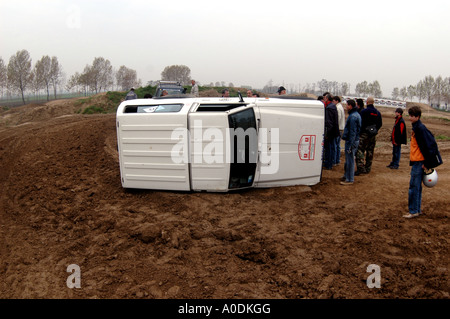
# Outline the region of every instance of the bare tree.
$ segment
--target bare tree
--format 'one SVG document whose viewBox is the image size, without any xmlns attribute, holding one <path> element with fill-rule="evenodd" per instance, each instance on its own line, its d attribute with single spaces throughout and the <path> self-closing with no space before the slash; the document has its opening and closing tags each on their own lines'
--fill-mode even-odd
<svg viewBox="0 0 450 319">
<path fill-rule="evenodd" d="M 70 91 L 74 88 L 77 89 L 80 84 L 80 75 L 77 71 L 75 74 L 70 77 L 68 82 L 66 84 L 66 90 Z"/>
<path fill-rule="evenodd" d="M 442 95 L 446 102 L 446 109 L 447 111 L 448 104 L 450 100 L 450 78 L 448 77 L 444 79 L 443 89 L 442 91 Z"/>
<path fill-rule="evenodd" d="M 130 69 L 125 66 L 121 66 L 117 72 L 116 73 L 116 81 L 117 85 L 121 88 L 122 91 L 128 90 L 132 87 L 136 86 L 137 82 L 137 72 L 134 70 Z"/>
<path fill-rule="evenodd" d="M 88 92 L 92 91 L 92 87 L 94 86 L 94 78 L 92 70 L 92 66 L 86 65 L 83 72 L 79 77 L 78 79 L 78 83 L 83 89 L 86 96 Z"/>
<path fill-rule="evenodd" d="M 412 85 L 409 85 L 407 89 L 408 96 L 410 101 L 412 101 L 414 97 L 415 95 L 416 97 L 416 87 Z"/>
<path fill-rule="evenodd" d="M 3 91 L 7 86 L 7 68 L 2 58 L 0 56 L 0 82 L 1 96 L 3 96 Z"/>
<path fill-rule="evenodd" d="M 420 103 L 422 100 L 422 99 L 426 98 L 426 94 L 425 85 L 424 86 L 422 79 L 421 82 L 420 80 L 416 86 L 416 95 L 418 98 Z"/>
<path fill-rule="evenodd" d="M 405 101 L 408 95 L 408 92 L 406 87 L 402 87 L 400 90 L 400 96 L 401 96 L 403 101 Z"/>
<path fill-rule="evenodd" d="M 47 96 L 47 102 L 49 99 L 49 91 L 51 80 L 51 58 L 47 55 L 48 56 L 43 56 L 41 59 L 36 62 L 34 69 L 34 76 L 35 74 L 34 83 L 35 89 L 37 89 L 46 88 Z"/>
<path fill-rule="evenodd" d="M 39 96 L 39 93 L 42 88 L 43 88 L 43 84 L 40 78 L 40 76 L 36 67 L 34 68 L 33 68 L 31 76 L 32 80 L 31 81 L 30 86 L 35 95 L 35 96 Z"/>
<path fill-rule="evenodd" d="M 445 82 L 444 84 L 444 79 L 439 75 L 435 80 L 434 91 L 434 95 L 437 101 L 437 104 L 440 105 L 441 100 L 443 93 Z"/>
<path fill-rule="evenodd" d="M 341 83 L 340 87 L 340 91 L 343 96 L 348 95 L 350 90 L 350 84 L 345 82 L 344 82 L 342 83 Z"/>
<path fill-rule="evenodd" d="M 428 103 L 431 104 L 435 89 L 434 90 L 435 82 L 433 76 L 429 75 L 428 77 L 427 75 L 423 81 L 423 82 L 425 94 L 428 100 Z"/>
<path fill-rule="evenodd" d="M 27 50 L 21 50 L 11 57 L 9 61 L 7 69 L 7 73 L 8 83 L 11 89 L 20 93 L 21 94 L 23 103 L 25 104 L 25 100 L 24 93 L 27 88 L 30 84 L 32 80 L 31 63 L 31 58 Z"/>
<path fill-rule="evenodd" d="M 321 79 L 323 80 L 317 82 L 317 85 L 319 89 L 321 92 L 322 93 L 330 91 L 330 86 L 329 82 L 325 79 Z"/>
<path fill-rule="evenodd" d="M 190 76 L 191 71 L 190 68 L 184 65 L 171 65 L 173 66 L 168 66 L 162 71 L 161 76 L 161 80 L 170 81 L 178 81 L 183 85 L 188 85 L 190 80 L 191 80 L 191 74 Z"/>
<path fill-rule="evenodd" d="M 369 91 L 369 87 L 367 81 L 363 81 L 363 82 L 356 84 L 355 90 L 355 94 L 360 96 L 364 96 L 368 95 Z"/>
<path fill-rule="evenodd" d="M 399 88 L 397 87 L 396 86 L 393 90 L 392 95 L 392 99 L 397 100 L 400 94 Z"/>
<path fill-rule="evenodd" d="M 89 76 L 86 77 L 89 79 L 89 85 L 96 93 L 101 92 L 109 86 L 113 86 L 113 79 L 112 66 L 109 60 L 105 59 L 102 57 L 98 57 L 94 59 L 92 66 L 90 66 L 88 70 Z"/>
<path fill-rule="evenodd" d="M 375 81 L 369 84 L 368 87 L 368 93 L 372 95 L 377 98 L 381 97 L 382 95 L 382 93 L 380 85 L 378 81 L 376 79 Z"/>
<path fill-rule="evenodd" d="M 51 64 L 50 79 L 54 92 L 55 99 L 56 99 L 57 87 L 61 82 L 62 74 L 62 69 L 60 65 L 56 56 L 53 56 L 51 60 Z"/>
</svg>

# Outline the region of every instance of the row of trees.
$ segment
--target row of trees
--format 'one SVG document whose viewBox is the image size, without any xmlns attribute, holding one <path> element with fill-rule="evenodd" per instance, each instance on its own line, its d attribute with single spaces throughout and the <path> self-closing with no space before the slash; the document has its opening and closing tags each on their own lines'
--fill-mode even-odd
<svg viewBox="0 0 450 319">
<path fill-rule="evenodd" d="M 315 83 L 306 83 L 304 86 L 291 84 L 283 85 L 290 93 L 309 93 L 319 95 L 328 92 L 334 95 L 339 95 L 341 96 L 350 95 L 350 90 L 351 86 L 350 83 L 344 82 L 330 81 L 323 79 Z M 358 83 L 355 88 L 355 94 L 361 96 L 367 96 L 371 95 L 375 97 L 381 97 L 382 93 L 380 85 L 378 81 L 375 81 L 371 83 L 365 82 Z M 273 85 L 273 81 L 271 79 L 264 87 L 261 92 L 268 93 L 273 93 L 277 91 L 278 87 Z"/>
<path fill-rule="evenodd" d="M 27 50 L 21 50 L 10 58 L 8 65 L 6 65 L 0 56 L 0 85 L 2 93 L 3 94 L 4 89 L 20 94 L 22 98 L 23 103 L 25 103 L 25 91 L 30 89 L 36 92 L 40 90 L 45 89 L 47 93 L 47 99 L 49 99 L 50 91 L 52 87 L 56 97 L 57 86 L 60 84 L 62 75 L 62 69 L 56 57 L 43 56 L 35 65 L 33 69 L 31 59 L 31 58 Z"/>
<path fill-rule="evenodd" d="M 332 95 L 338 95 L 342 96 L 351 95 L 350 91 L 351 87 L 350 83 L 344 82 L 330 81 L 323 79 L 312 85 L 308 84 L 304 90 L 308 93 L 314 93 L 321 94 L 329 91 Z M 382 97 L 381 87 L 378 81 L 370 83 L 366 81 L 362 81 L 364 82 L 357 83 L 354 90 L 354 94 L 358 96 L 365 97 L 370 95 L 376 97 Z"/>
<path fill-rule="evenodd" d="M 91 65 L 86 65 L 84 69 L 83 73 L 76 72 L 75 74 L 71 76 L 67 83 L 66 88 L 69 92 L 74 89 L 78 91 L 99 93 L 115 86 L 119 88 L 119 89 L 124 91 L 136 86 L 141 86 L 141 81 L 137 79 L 137 73 L 135 70 L 127 68 L 126 66 L 121 66 L 117 72 L 115 72 L 111 63 L 109 60 L 102 57 L 96 57 Z"/>
<path fill-rule="evenodd" d="M 190 85 L 191 77 L 191 72 L 190 68 L 184 65 L 173 65 L 165 67 L 161 74 L 161 80 L 166 81 L 175 81 L 179 82 L 183 85 Z M 234 87 L 234 83 L 230 82 L 229 81 L 228 86 L 225 81 L 210 82 L 207 86 L 212 87 Z M 157 81 L 148 81 L 148 85 L 156 86 L 158 81 Z"/>
<path fill-rule="evenodd" d="M 30 90 L 36 94 L 44 90 L 49 101 L 51 89 L 56 97 L 58 87 L 66 84 L 64 88 L 69 91 L 75 90 L 83 93 L 93 92 L 98 93 L 114 87 L 124 91 L 136 86 L 142 86 L 141 81 L 137 77 L 137 72 L 124 66 L 115 71 L 110 61 L 102 57 L 96 57 L 91 65 L 86 65 L 82 73 L 77 72 L 65 83 L 64 74 L 57 57 L 43 56 L 32 68 L 32 61 L 28 50 L 21 50 L 11 57 L 7 66 L 0 56 L 0 82 L 1 96 L 5 90 L 20 94 L 25 104 L 25 92 Z M 426 98 L 429 104 L 435 104 L 439 105 L 444 102 L 448 105 L 450 98 L 450 77 L 444 78 L 440 75 L 436 78 L 429 75 L 415 85 L 411 85 L 400 88 L 396 87 L 391 94 L 393 99 L 413 100 L 416 96 L 421 103 Z M 350 95 L 350 84 L 346 82 L 341 83 L 324 79 L 314 83 L 308 83 L 302 87 L 301 85 L 284 85 L 291 93 L 300 92 L 312 93 L 320 95 L 324 92 L 329 92 L 335 95 Z M 191 69 L 184 65 L 172 65 L 165 67 L 161 74 L 161 80 L 179 81 L 184 85 L 189 85 L 191 78 Z M 354 94 L 360 96 L 367 96 L 382 97 L 381 87 L 378 81 L 371 82 L 363 81 L 355 85 Z M 274 86 L 271 79 L 261 91 L 267 93 L 273 93 L 277 91 L 278 86 Z M 215 83 L 211 82 L 209 86 L 225 86 L 225 81 Z M 233 83 L 229 83 L 228 87 L 234 87 Z"/>
<path fill-rule="evenodd" d="M 438 77 L 434 78 L 433 76 L 429 75 L 415 85 L 411 85 L 400 88 L 396 87 L 393 89 L 392 96 L 395 100 L 401 97 L 404 100 L 408 99 L 413 100 L 415 96 L 420 102 L 426 99 L 430 105 L 436 104 L 439 108 L 442 102 L 448 105 L 450 101 L 450 77 L 443 78 L 440 74 Z"/>
<path fill-rule="evenodd" d="M 116 72 L 114 69 L 110 61 L 102 57 L 96 57 L 91 65 L 86 65 L 82 73 L 77 72 L 69 78 L 65 88 L 69 91 L 74 90 L 84 92 L 84 93 L 91 92 L 99 93 L 105 91 L 114 86 L 120 90 L 125 91 L 133 87 L 142 85 L 141 80 L 138 80 L 136 70 L 130 69 L 123 65 Z"/>
<path fill-rule="evenodd" d="M 3 97 L 5 89 L 10 94 L 19 94 L 25 105 L 25 95 L 27 91 L 32 91 L 35 95 L 44 90 L 49 101 L 51 89 L 56 99 L 58 89 L 63 88 L 68 91 L 76 90 L 78 92 L 93 92 L 98 93 L 114 87 L 124 90 L 129 90 L 132 86 L 141 86 L 141 81 L 137 79 L 137 72 L 122 65 L 117 72 L 115 71 L 110 61 L 101 57 L 95 58 L 92 64 L 86 66 L 81 74 L 77 72 L 66 82 L 62 67 L 59 62 L 57 57 L 44 56 L 33 65 L 29 52 L 26 50 L 21 50 L 10 58 L 7 65 L 0 56 L 0 92 Z"/>
</svg>

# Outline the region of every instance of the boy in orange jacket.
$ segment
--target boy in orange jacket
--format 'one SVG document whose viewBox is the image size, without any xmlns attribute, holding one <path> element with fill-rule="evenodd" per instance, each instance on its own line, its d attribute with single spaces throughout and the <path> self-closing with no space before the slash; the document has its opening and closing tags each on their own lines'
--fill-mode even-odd
<svg viewBox="0 0 450 319">
<path fill-rule="evenodd" d="M 408 205 L 409 213 L 402 217 L 409 218 L 417 217 L 422 213 L 421 209 L 422 193 L 422 183 L 424 171 L 438 166 L 443 163 L 437 144 L 433 135 L 420 120 L 421 114 L 421 109 L 417 106 L 413 106 L 408 111 L 410 120 L 412 124 L 412 132 L 410 146 L 410 159 L 411 173 L 408 197 Z"/>
</svg>

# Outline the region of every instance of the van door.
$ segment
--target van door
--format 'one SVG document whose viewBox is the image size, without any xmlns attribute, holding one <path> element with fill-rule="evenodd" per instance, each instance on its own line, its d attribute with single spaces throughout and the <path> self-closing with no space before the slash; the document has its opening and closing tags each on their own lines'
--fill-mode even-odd
<svg viewBox="0 0 450 319">
<path fill-rule="evenodd" d="M 262 100 L 256 100 L 260 116 L 259 131 L 259 145 L 260 157 L 255 187 L 269 187 L 299 185 L 313 185 L 320 182 L 322 165 L 322 144 L 324 128 L 324 108 L 321 102 L 310 100 L 272 99 Z"/>
<path fill-rule="evenodd" d="M 254 108 L 243 106 L 226 111 L 210 112 L 194 112 L 189 114 L 188 124 L 191 137 L 190 151 L 191 181 L 192 190 L 225 191 L 253 186 L 256 171 L 257 159 L 257 150 L 256 121 Z"/>
<path fill-rule="evenodd" d="M 229 165 L 226 158 L 226 138 L 228 123 L 226 113 L 196 112 L 189 114 L 188 120 L 188 124 L 190 136 L 190 172 L 191 186 L 192 190 L 199 191 L 205 190 L 210 191 L 227 191 L 228 187 L 228 183 Z"/>
</svg>

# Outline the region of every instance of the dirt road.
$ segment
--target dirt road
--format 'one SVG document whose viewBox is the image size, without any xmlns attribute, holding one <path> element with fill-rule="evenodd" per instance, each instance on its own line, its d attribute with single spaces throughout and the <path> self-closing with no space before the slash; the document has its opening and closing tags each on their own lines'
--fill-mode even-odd
<svg viewBox="0 0 450 319">
<path fill-rule="evenodd" d="M 54 115 L 41 117 L 29 122 L 14 120 L 19 115 L 9 115 L 9 125 L 0 126 L 0 298 L 313 298 L 413 298 L 448 299 L 450 295 L 449 267 L 450 199 L 450 141 L 439 141 L 444 164 L 438 168 L 439 178 L 438 186 L 423 191 L 423 216 L 408 221 L 401 217 L 407 210 L 407 197 L 409 180 L 409 146 L 403 148 L 400 169 L 394 171 L 385 167 L 390 161 L 392 148 L 389 142 L 393 111 L 387 108 L 383 113 L 384 125 L 379 135 L 372 172 L 368 175 L 357 177 L 354 186 L 346 187 L 339 184 L 343 171 L 343 164 L 323 173 L 322 181 L 319 185 L 266 189 L 255 189 L 225 194 L 148 191 L 126 191 L 121 186 L 116 142 L 115 115 Z M 436 134 L 450 136 L 450 121 L 424 113 L 423 122 Z M 67 266 L 77 264 L 81 271 L 81 288 L 69 289 Z M 381 288 L 368 289 L 369 265 L 380 266 Z M 411 125 L 407 121 L 409 137 Z"/>
</svg>

